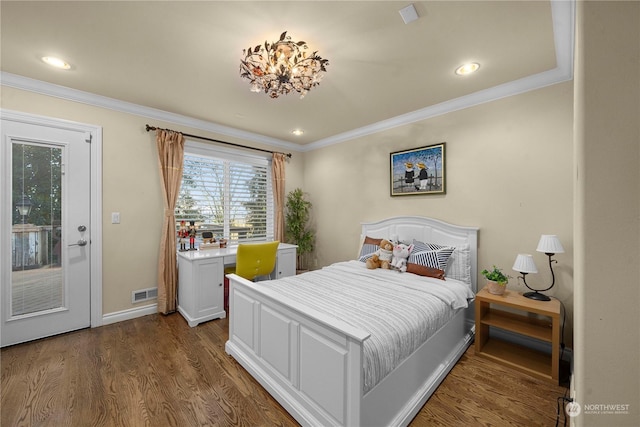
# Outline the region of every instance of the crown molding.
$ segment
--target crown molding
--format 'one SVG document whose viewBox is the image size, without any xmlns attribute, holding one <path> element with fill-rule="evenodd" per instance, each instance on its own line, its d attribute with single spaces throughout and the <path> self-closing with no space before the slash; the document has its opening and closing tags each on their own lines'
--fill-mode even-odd
<svg viewBox="0 0 640 427">
<path fill-rule="evenodd" d="M 0 75 L 1 85 L 80 103 L 126 113 L 160 121 L 167 122 L 244 140 L 295 151 L 299 151 L 300 146 L 289 142 L 249 132 L 203 120 L 193 118 L 116 99 L 74 89 L 2 71 Z"/>
<path fill-rule="evenodd" d="M 488 102 L 534 90 L 573 79 L 574 36 L 575 18 L 575 0 L 550 0 L 556 57 L 556 68 L 454 99 L 329 137 L 304 145 L 300 145 L 274 138 L 214 123 L 102 96 L 5 72 L 0 72 L 0 80 L 2 85 L 126 113 L 235 138 L 294 151 L 305 152 L 348 141 L 353 139 L 482 104 Z"/>
</svg>

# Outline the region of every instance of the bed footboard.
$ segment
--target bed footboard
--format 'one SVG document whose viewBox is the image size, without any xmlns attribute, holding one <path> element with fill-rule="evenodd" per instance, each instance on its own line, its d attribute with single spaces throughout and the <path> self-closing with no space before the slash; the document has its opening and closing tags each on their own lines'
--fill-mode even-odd
<svg viewBox="0 0 640 427">
<path fill-rule="evenodd" d="M 362 343 L 369 335 L 347 324 L 296 304 L 270 292 L 258 283 L 253 283 L 235 275 L 229 275 L 230 286 L 229 299 L 229 339 L 225 347 L 226 352 L 232 356 L 295 418 L 302 424 L 323 426 L 336 425 L 356 426 L 361 424 L 361 408 L 363 384 L 363 360 Z"/>
</svg>

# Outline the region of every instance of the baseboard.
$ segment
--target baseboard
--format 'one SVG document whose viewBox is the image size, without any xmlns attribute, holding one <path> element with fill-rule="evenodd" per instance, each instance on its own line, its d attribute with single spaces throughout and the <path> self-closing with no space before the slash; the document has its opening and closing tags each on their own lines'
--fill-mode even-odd
<svg viewBox="0 0 640 427">
<path fill-rule="evenodd" d="M 119 322 L 136 318 L 148 315 L 157 313 L 157 303 L 147 305 L 130 309 L 114 312 L 103 315 L 102 325 L 106 325 Z"/>
</svg>

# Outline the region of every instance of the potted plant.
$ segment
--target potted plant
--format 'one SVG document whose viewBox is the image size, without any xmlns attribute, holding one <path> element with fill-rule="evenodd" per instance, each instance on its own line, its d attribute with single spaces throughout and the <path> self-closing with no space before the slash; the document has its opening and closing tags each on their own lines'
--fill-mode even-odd
<svg viewBox="0 0 640 427">
<path fill-rule="evenodd" d="M 505 291 L 510 276 L 506 275 L 497 267 L 493 264 L 493 269 L 489 270 L 485 269 L 480 272 L 487 280 L 487 289 L 489 293 L 496 295 L 502 295 Z"/>
<path fill-rule="evenodd" d="M 313 251 L 315 236 L 314 231 L 309 228 L 309 215 L 312 204 L 305 197 L 305 193 L 299 188 L 288 193 L 286 204 L 285 231 L 288 243 L 297 244 L 297 265 L 296 267 L 298 271 L 303 271 L 307 269 L 307 255 Z"/>
</svg>

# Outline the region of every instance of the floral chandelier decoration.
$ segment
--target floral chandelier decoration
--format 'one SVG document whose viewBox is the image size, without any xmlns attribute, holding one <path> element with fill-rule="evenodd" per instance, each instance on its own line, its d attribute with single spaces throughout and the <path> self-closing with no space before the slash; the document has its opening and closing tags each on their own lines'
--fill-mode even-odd
<svg viewBox="0 0 640 427">
<path fill-rule="evenodd" d="M 264 44 L 243 50 L 244 60 L 241 60 L 240 69 L 240 76 L 249 80 L 252 92 L 266 92 L 272 98 L 277 98 L 281 95 L 285 95 L 295 91 L 300 94 L 302 100 L 309 90 L 319 84 L 329 63 L 327 59 L 320 57 L 316 51 L 309 55 L 307 51 L 308 47 L 304 41 L 292 41 L 285 30 L 277 42 L 268 43 L 266 40 Z"/>
</svg>

